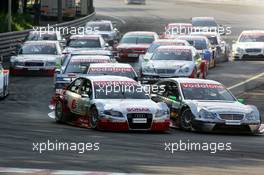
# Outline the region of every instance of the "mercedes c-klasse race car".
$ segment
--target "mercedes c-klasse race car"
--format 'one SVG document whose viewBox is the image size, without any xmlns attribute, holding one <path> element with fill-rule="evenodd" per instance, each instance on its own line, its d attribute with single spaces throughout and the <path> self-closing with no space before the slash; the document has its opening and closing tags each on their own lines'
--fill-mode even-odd
<svg viewBox="0 0 264 175">
<path fill-rule="evenodd" d="M 158 37 L 157 33 L 153 32 L 137 31 L 135 32 L 129 32 L 125 34 L 122 38 L 120 42 L 116 47 L 117 57 L 119 61 L 123 61 L 129 58 L 136 59 L 138 59 L 141 54 L 145 54 L 148 48 L 149 48 L 153 41 L 157 40 L 159 38 Z"/>
<path fill-rule="evenodd" d="M 138 76 L 136 72 L 133 67 L 129 64 L 123 63 L 92 63 L 94 64 L 90 64 L 87 74 L 92 76 L 93 75 L 106 75 L 121 76 L 130 78 L 135 80 L 138 81 Z"/>
<path fill-rule="evenodd" d="M 5 70 L 2 66 L 1 62 L 0 65 L 0 99 L 1 99 L 7 96 L 9 92 L 9 70 Z"/>
<path fill-rule="evenodd" d="M 158 47 L 163 46 L 168 46 L 172 45 L 173 47 L 173 45 L 178 46 L 186 46 L 190 45 L 187 41 L 183 40 L 173 39 L 159 39 L 155 41 L 150 45 L 150 46 L 147 51 L 145 55 L 140 55 L 140 61 L 142 61 L 142 59 L 146 59 L 146 60 L 151 58 L 154 52 Z"/>
<path fill-rule="evenodd" d="M 200 36 L 206 36 L 210 42 L 212 50 L 213 49 L 215 49 L 215 55 L 212 56 L 214 57 L 216 62 L 219 62 L 228 61 L 230 54 L 230 47 L 228 43 L 221 38 L 220 34 L 219 34 L 215 32 L 192 32 L 191 35 Z"/>
<path fill-rule="evenodd" d="M 86 29 L 86 34 L 98 34 L 102 36 L 105 41 L 106 42 L 111 46 L 113 46 L 115 42 L 117 42 L 120 38 L 120 34 L 117 28 L 114 28 L 112 22 L 108 20 L 102 20 L 98 21 L 91 21 L 87 23 L 85 27 Z"/>
<path fill-rule="evenodd" d="M 119 131 L 136 130 L 167 131 L 170 125 L 169 110 L 166 104 L 162 102 L 158 103 L 151 100 L 145 92 L 143 87 L 134 80 L 126 77 L 114 76 L 84 76 L 76 79 L 60 94 L 56 94 L 52 99 L 50 107 L 54 111 L 48 115 L 58 122 L 66 122 L 75 125 L 103 130 Z"/>
<path fill-rule="evenodd" d="M 165 32 L 159 37 L 161 38 L 168 39 L 172 39 L 178 36 L 179 35 L 189 35 L 192 31 L 192 24 L 190 23 L 170 23 L 165 26 Z"/>
<path fill-rule="evenodd" d="M 96 49 L 94 50 L 103 49 L 108 49 L 108 47 L 102 36 L 97 34 L 92 34 L 88 35 L 73 35 L 67 40 L 65 49 L 63 50 L 63 54 L 68 54 L 74 51 L 89 50 Z"/>
<path fill-rule="evenodd" d="M 153 55 L 150 60 L 143 60 L 140 70 L 141 74 L 141 79 L 142 83 L 152 83 L 162 78 L 179 77 L 188 77 L 192 78 L 201 77 L 205 78 L 206 74 L 206 62 L 202 59 L 200 55 L 193 46 L 159 46 L 155 51 Z"/>
<path fill-rule="evenodd" d="M 187 42 L 194 47 L 200 55 L 201 55 L 202 59 L 207 61 L 207 67 L 210 68 L 214 67 L 216 66 L 215 55 L 215 51 L 216 49 L 211 47 L 211 46 L 210 42 L 206 36 L 202 36 L 184 35 L 180 35 L 182 36 L 178 36 L 177 39 L 189 41 Z"/>
<path fill-rule="evenodd" d="M 249 59 L 260 58 L 264 59 L 264 30 L 251 30 L 247 31 L 243 31 L 240 35 L 237 41 L 233 44 L 232 49 L 232 55 L 235 60 Z"/>
<path fill-rule="evenodd" d="M 255 106 L 242 104 L 240 100 L 236 99 L 223 85 L 218 82 L 211 80 L 194 79 L 184 78 L 171 78 L 159 81 L 156 86 L 165 90 L 151 94 L 153 100 L 157 102 L 164 102 L 170 107 L 170 115 L 174 126 L 179 127 L 185 130 L 212 131 L 247 132 L 257 133 L 261 123 L 261 119 L 259 111 Z"/>
<path fill-rule="evenodd" d="M 98 55 L 70 54 L 67 58 L 63 63 L 60 69 L 56 69 L 55 76 L 54 75 L 55 84 L 55 88 L 56 92 L 59 91 L 69 84 L 80 75 L 82 74 L 86 74 L 91 63 L 109 63 L 112 61 L 110 57 L 105 55 Z"/>
<path fill-rule="evenodd" d="M 11 64 L 11 72 L 13 75 L 30 74 L 40 74 L 44 75 L 53 76 L 55 70 L 57 66 L 60 66 L 62 59 L 62 50 L 61 46 L 58 41 L 26 41 L 19 51 L 17 56 L 12 56 L 10 60 Z"/>
</svg>

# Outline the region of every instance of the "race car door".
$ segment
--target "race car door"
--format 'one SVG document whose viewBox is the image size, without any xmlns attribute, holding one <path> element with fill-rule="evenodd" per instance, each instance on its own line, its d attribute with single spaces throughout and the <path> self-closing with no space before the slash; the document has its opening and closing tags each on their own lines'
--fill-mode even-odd
<svg viewBox="0 0 264 175">
<path fill-rule="evenodd" d="M 88 114 L 88 111 L 91 105 L 92 93 L 92 86 L 90 80 L 86 79 L 84 79 L 81 86 L 80 91 L 81 98 L 79 99 L 78 104 L 80 111 L 80 115 L 85 116 L 89 115 Z"/>
<path fill-rule="evenodd" d="M 65 94 L 65 98 L 67 103 L 67 107 L 69 108 L 71 112 L 75 114 L 80 115 L 81 112 L 80 105 L 78 105 L 79 100 L 80 102 L 81 96 L 79 92 L 80 92 L 80 88 L 83 81 L 83 79 L 82 78 L 78 78 L 73 82 L 71 83 L 67 90 Z"/>
</svg>

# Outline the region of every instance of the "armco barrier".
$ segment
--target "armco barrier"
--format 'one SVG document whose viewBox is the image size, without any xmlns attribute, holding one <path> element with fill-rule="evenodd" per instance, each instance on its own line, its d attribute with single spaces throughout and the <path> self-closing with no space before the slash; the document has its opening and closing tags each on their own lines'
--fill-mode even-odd
<svg viewBox="0 0 264 175">
<path fill-rule="evenodd" d="M 27 30 L 15 32 L 0 33 L 0 58 L 5 58 L 10 56 L 12 52 L 16 51 L 17 49 L 18 44 L 20 44 L 31 30 L 34 30 L 33 29 Z M 87 16 L 74 20 L 58 24 L 54 25 L 51 26 L 55 27 L 80 27 L 85 25 L 88 21 L 92 20 L 95 14 L 95 12 Z"/>
</svg>

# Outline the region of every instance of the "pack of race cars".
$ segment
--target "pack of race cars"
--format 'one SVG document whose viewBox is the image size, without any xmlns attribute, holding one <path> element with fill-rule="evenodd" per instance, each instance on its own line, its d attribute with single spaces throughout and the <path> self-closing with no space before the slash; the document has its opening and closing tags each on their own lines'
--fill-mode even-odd
<svg viewBox="0 0 264 175">
<path fill-rule="evenodd" d="M 216 67 L 218 62 L 228 60 L 231 50 L 218 32 L 212 30 L 219 26 L 213 18 L 205 17 L 192 18 L 192 23 L 172 23 L 167 25 L 163 34 L 159 35 L 155 32 L 145 31 L 127 32 L 121 39 L 119 32 L 110 21 L 89 21 L 86 26 L 89 30 L 83 35 L 72 35 L 66 40 L 57 33 L 46 33 L 42 37 L 40 33 L 31 32 L 27 38 L 28 40 L 20 48 L 17 56 L 11 56 L 11 71 L 13 75 L 42 73 L 54 77 L 54 83 L 55 93 L 49 106 L 52 111 L 49 115 L 59 123 L 64 122 L 79 126 L 104 130 L 120 131 L 135 130 L 166 131 L 172 126 L 186 130 L 209 131 L 224 131 L 244 129 L 253 133 L 257 133 L 261 123 L 260 113 L 255 106 L 241 104 L 241 100 L 237 99 L 221 83 L 210 80 L 205 80 L 210 69 Z M 264 55 L 264 31 L 244 31 L 232 48 L 232 56 L 236 59 L 254 56 L 260 57 Z M 8 71 L 0 69 L 0 96 L 8 95 Z M 139 68 L 135 69 L 129 63 L 120 63 L 128 60 L 139 61 Z M 200 30 L 193 28 L 198 26 Z"/>
</svg>

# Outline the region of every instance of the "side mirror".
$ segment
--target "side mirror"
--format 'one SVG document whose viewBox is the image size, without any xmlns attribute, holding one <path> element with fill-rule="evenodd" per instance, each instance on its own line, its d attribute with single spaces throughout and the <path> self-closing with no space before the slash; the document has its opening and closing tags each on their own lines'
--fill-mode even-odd
<svg viewBox="0 0 264 175">
<path fill-rule="evenodd" d="M 114 28 L 114 31 L 118 32 L 118 29 L 116 28 Z"/>
<path fill-rule="evenodd" d="M 245 104 L 245 99 L 237 99 L 238 102 L 244 104 Z"/>
<path fill-rule="evenodd" d="M 177 101 L 177 97 L 175 96 L 169 96 L 169 100 L 170 99 L 174 101 Z"/>
</svg>

